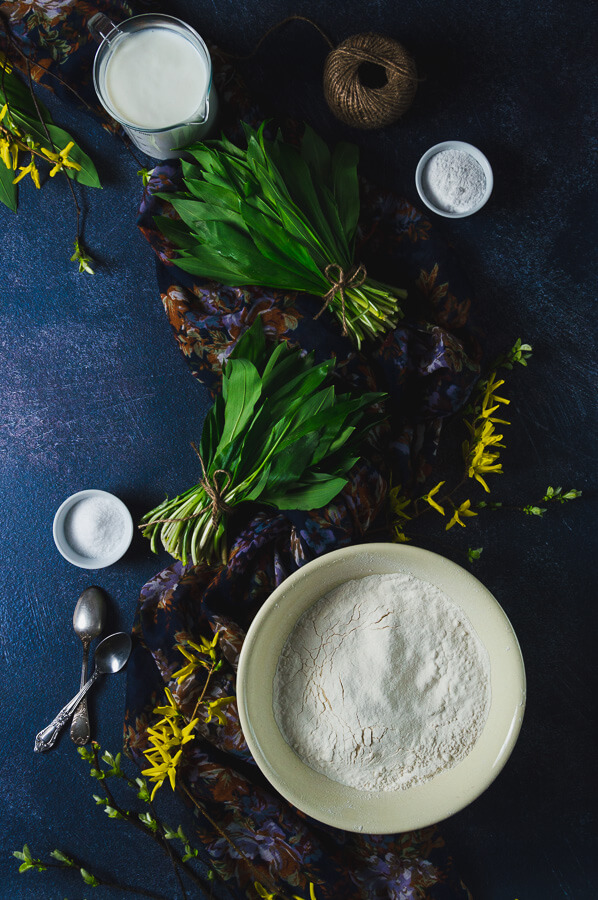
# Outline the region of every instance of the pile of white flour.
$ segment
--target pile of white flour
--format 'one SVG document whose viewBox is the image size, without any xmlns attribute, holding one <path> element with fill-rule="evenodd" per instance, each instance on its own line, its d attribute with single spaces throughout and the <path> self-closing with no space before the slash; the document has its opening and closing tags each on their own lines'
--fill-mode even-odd
<svg viewBox="0 0 598 900">
<path fill-rule="evenodd" d="M 464 213 L 477 206 L 484 197 L 486 189 L 486 177 L 480 164 L 471 154 L 462 150 L 448 149 L 435 154 L 430 160 L 423 173 L 422 183 L 427 197 L 439 208 L 452 213 Z"/>
<path fill-rule="evenodd" d="M 463 612 L 438 588 L 409 574 L 372 575 L 345 583 L 316 602 L 298 621 L 281 652 L 274 681 L 273 713 L 285 740 L 308 766 L 338 782 L 365 791 L 395 790 L 424 782 L 442 770 L 454 766 L 468 754 L 482 731 L 490 706 L 490 667 L 488 654 Z"/>
</svg>

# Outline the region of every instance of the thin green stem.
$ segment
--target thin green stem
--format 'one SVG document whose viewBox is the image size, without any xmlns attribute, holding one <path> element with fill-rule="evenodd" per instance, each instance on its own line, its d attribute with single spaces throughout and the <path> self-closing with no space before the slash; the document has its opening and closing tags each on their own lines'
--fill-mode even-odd
<svg viewBox="0 0 598 900">
<path fill-rule="evenodd" d="M 164 894 L 158 894 L 148 889 L 122 884 L 123 883 L 109 881 L 102 878 L 89 870 L 88 866 L 78 859 L 73 856 L 73 865 L 69 865 L 64 863 L 45 861 L 41 859 L 36 859 L 32 862 L 38 863 L 45 869 L 55 869 L 63 871 L 70 870 L 79 874 L 82 867 L 95 878 L 99 886 L 101 886 L 127 893 L 133 893 L 158 900 L 169 900 Z"/>
<path fill-rule="evenodd" d="M 31 72 L 31 66 L 29 58 L 25 56 L 26 62 L 27 81 L 30 94 L 35 107 L 38 118 L 45 133 L 50 146 L 53 152 L 56 152 L 56 147 L 53 141 L 46 123 L 42 114 L 33 88 L 33 84 Z M 76 213 L 76 238 L 78 242 L 81 238 L 80 225 L 81 211 L 71 179 L 66 168 L 61 169 L 67 181 L 75 207 Z"/>
<path fill-rule="evenodd" d="M 206 885 L 203 879 L 198 876 L 191 867 L 184 863 L 177 853 L 170 848 L 167 841 L 139 819 L 136 814 L 124 809 L 118 804 L 106 782 L 106 778 L 99 779 L 110 805 L 114 808 L 121 818 L 153 840 L 171 860 L 180 869 L 200 888 L 205 889 Z M 101 769 L 97 746 L 92 744 L 95 768 L 100 772 Z"/>
</svg>

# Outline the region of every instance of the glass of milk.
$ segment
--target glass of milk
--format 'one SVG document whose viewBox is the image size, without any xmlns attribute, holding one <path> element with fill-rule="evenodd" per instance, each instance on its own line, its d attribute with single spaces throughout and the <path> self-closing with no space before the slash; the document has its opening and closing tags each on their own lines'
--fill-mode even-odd
<svg viewBox="0 0 598 900">
<path fill-rule="evenodd" d="M 89 30 L 100 44 L 95 56 L 93 72 L 94 84 L 99 99 L 109 114 L 121 124 L 135 145 L 146 154 L 159 160 L 181 156 L 181 148 L 206 136 L 217 114 L 217 98 L 212 82 L 212 67 L 210 55 L 202 38 L 189 25 L 174 17 L 158 14 L 143 14 L 128 19 L 117 25 L 102 14 L 96 14 L 88 23 Z"/>
</svg>

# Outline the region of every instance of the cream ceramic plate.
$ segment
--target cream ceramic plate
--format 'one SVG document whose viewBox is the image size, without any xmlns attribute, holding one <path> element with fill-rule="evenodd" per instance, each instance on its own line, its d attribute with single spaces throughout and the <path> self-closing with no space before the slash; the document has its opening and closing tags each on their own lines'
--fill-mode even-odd
<svg viewBox="0 0 598 900">
<path fill-rule="evenodd" d="M 289 577 L 275 590 L 254 619 L 244 643 L 239 663 L 237 691 L 242 730 L 256 763 L 273 786 L 291 803 L 317 820 L 348 831 L 385 834 L 409 830 L 433 824 L 463 809 L 483 792 L 498 775 L 512 751 L 519 733 L 525 707 L 525 672 L 519 644 L 509 620 L 491 593 L 474 576 L 446 558 L 418 548 L 392 544 L 367 544 L 340 549 L 316 559 Z M 424 783 L 401 791 L 365 792 L 339 784 L 307 767 L 285 742 L 277 726 L 272 709 L 273 681 L 279 656 L 287 638 L 300 616 L 319 598 L 344 582 L 372 574 L 409 573 L 440 588 L 464 611 L 489 654 L 491 670 L 491 706 L 484 729 L 469 755 L 459 764 Z"/>
</svg>

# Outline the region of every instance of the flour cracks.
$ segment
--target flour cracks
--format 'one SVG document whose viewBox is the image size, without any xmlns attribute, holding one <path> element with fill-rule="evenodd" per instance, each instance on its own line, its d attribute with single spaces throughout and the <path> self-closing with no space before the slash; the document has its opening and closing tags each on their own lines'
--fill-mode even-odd
<svg viewBox="0 0 598 900">
<path fill-rule="evenodd" d="M 273 710 L 283 737 L 306 764 L 332 779 L 361 790 L 395 790 L 423 782 L 463 759 L 472 749 L 483 728 L 490 704 L 490 679 L 488 654 L 463 612 L 437 587 L 408 574 L 371 576 L 341 585 L 316 602 L 298 621 L 281 654 L 275 676 Z"/>
</svg>

